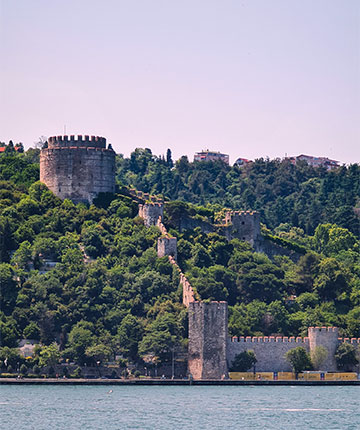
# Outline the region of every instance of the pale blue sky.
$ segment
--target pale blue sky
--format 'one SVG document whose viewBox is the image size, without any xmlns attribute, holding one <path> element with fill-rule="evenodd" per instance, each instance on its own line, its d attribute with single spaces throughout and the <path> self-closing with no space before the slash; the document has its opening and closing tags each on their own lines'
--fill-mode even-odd
<svg viewBox="0 0 360 430">
<path fill-rule="evenodd" d="M 354 0 L 42 0 L 0 0 L 0 97 L 0 140 L 22 141 L 28 148 L 42 135 L 48 136 L 62 134 L 66 123 L 67 134 L 92 134 L 105 136 L 117 152 L 127 155 L 137 147 L 149 147 L 157 155 L 165 153 L 168 147 L 172 148 L 174 159 L 185 153 L 192 159 L 194 152 L 203 149 L 219 150 L 229 154 L 232 163 L 238 156 L 253 159 L 261 156 L 278 157 L 301 154 L 324 155 L 347 163 L 360 161 L 360 0 Z"/>
</svg>

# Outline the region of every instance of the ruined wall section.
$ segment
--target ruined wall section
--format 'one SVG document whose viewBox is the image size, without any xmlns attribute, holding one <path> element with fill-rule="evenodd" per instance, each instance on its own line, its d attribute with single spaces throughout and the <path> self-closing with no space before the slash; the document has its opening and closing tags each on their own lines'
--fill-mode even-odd
<svg viewBox="0 0 360 430">
<path fill-rule="evenodd" d="M 189 336 L 188 359 L 188 370 L 194 379 L 221 379 L 227 375 L 227 348 L 228 326 L 228 307 L 227 302 L 212 302 L 208 303 L 196 301 L 189 303 Z"/>
<path fill-rule="evenodd" d="M 256 251 L 259 246 L 261 241 L 260 222 L 260 214 L 255 211 L 227 211 L 224 221 L 224 225 L 221 227 L 227 239 L 230 240 L 237 238 L 241 240 L 246 241 L 252 245 Z"/>
<path fill-rule="evenodd" d="M 162 234 L 162 236 L 158 238 L 157 249 L 157 253 L 159 258 L 166 256 L 170 256 L 177 260 L 177 237 L 171 237 L 168 233 L 166 228 L 162 222 L 161 217 L 158 217 L 157 225 Z"/>
<path fill-rule="evenodd" d="M 62 199 L 69 198 L 75 203 L 84 202 L 92 202 L 95 197 L 101 192 L 115 192 L 115 153 L 110 146 L 106 149 L 106 139 L 102 137 L 90 136 L 84 136 L 79 135 L 76 140 L 74 136 L 64 136 L 50 137 L 48 141 L 47 148 L 43 148 L 40 152 L 40 181 L 46 184 L 51 191 Z"/>
<path fill-rule="evenodd" d="M 139 211 L 138 216 L 144 219 L 144 223 L 146 227 L 151 227 L 149 226 L 157 225 L 159 217 L 161 217 L 162 220 L 163 214 L 163 203 L 157 202 L 147 202 L 149 203 L 139 204 Z"/>
</svg>

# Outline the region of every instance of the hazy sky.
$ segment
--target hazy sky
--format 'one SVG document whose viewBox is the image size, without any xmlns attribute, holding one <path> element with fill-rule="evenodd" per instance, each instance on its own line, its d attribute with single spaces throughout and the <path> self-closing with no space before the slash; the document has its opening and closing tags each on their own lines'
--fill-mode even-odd
<svg viewBox="0 0 360 430">
<path fill-rule="evenodd" d="M 360 0 L 59 0 L 0 0 L 0 102 L 0 141 L 21 141 L 29 148 L 39 137 L 63 134 L 65 124 L 67 134 L 92 134 L 105 136 L 117 152 L 127 155 L 137 147 L 149 147 L 157 155 L 164 154 L 169 146 L 175 159 L 185 153 L 192 159 L 194 152 L 204 149 L 218 150 L 230 154 L 231 163 L 238 157 L 250 158 L 305 154 L 322 155 L 344 162 L 360 162 Z"/>
</svg>

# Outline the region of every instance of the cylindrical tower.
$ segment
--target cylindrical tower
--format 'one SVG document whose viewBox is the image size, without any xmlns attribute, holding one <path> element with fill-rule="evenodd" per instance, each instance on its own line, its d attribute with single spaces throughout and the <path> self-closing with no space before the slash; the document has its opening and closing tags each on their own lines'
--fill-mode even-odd
<svg viewBox="0 0 360 430">
<path fill-rule="evenodd" d="M 115 153 L 110 145 L 106 149 L 106 139 L 98 136 L 78 135 L 76 140 L 75 135 L 50 137 L 46 148 L 42 149 L 40 153 L 40 181 L 46 184 L 51 191 L 62 199 L 69 198 L 75 203 L 84 202 L 92 202 L 99 192 L 115 192 Z"/>
<path fill-rule="evenodd" d="M 323 363 L 321 364 L 322 370 L 332 371 L 336 371 L 337 367 L 336 365 L 335 354 L 339 341 L 338 336 L 339 336 L 337 327 L 308 327 L 308 333 L 310 349 L 310 353 L 315 351 L 316 347 L 321 346 L 325 348 L 328 353 L 327 357 Z"/>
</svg>

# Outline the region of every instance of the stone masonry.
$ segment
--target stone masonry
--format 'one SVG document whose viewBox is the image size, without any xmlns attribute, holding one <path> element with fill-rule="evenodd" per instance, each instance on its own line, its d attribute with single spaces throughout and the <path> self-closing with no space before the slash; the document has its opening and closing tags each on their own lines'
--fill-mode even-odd
<svg viewBox="0 0 360 430">
<path fill-rule="evenodd" d="M 228 338 L 227 345 L 227 358 L 228 366 L 230 367 L 236 355 L 242 352 L 251 350 L 254 351 L 257 359 L 256 368 L 257 371 L 291 371 L 291 367 L 285 358 L 286 352 L 299 346 L 304 347 L 310 354 L 316 347 L 321 346 L 327 350 L 328 354 L 326 359 L 321 365 L 321 370 L 332 372 L 337 370 L 335 358 L 335 352 L 340 343 L 346 342 L 360 348 L 360 339 L 355 338 L 351 339 L 345 338 L 338 338 L 338 328 L 334 327 L 309 327 L 308 332 L 308 337 L 303 338 L 299 337 L 238 337 Z"/>
<path fill-rule="evenodd" d="M 227 211 L 224 221 L 224 225 L 222 226 L 225 235 L 228 240 L 235 238 L 248 242 L 252 245 L 255 250 L 257 250 L 261 241 L 260 222 L 260 214 L 255 211 Z"/>
<path fill-rule="evenodd" d="M 115 153 L 110 145 L 106 149 L 106 139 L 102 137 L 83 135 L 78 135 L 76 140 L 75 135 L 65 136 L 49 137 L 47 147 L 40 150 L 40 181 L 46 184 L 51 191 L 62 199 L 69 198 L 75 203 L 84 202 L 92 202 L 95 197 L 101 192 L 115 192 Z"/>
<path fill-rule="evenodd" d="M 228 332 L 227 328 L 228 314 L 227 302 L 212 302 L 208 303 L 196 301 L 189 303 L 189 335 L 188 358 L 188 370 L 194 379 L 221 379 L 227 376 L 227 342 Z"/>
<path fill-rule="evenodd" d="M 349 342 L 360 349 L 360 339 L 342 339 L 338 337 L 338 329 L 334 327 L 309 327 L 308 332 L 308 337 L 238 337 L 228 338 L 228 302 L 208 302 L 200 301 L 190 283 L 176 262 L 176 238 L 171 238 L 162 222 L 162 203 L 155 204 L 153 201 L 139 206 L 139 216 L 143 217 L 145 225 L 157 225 L 163 235 L 158 240 L 158 257 L 168 255 L 170 263 L 174 265 L 178 270 L 183 291 L 183 305 L 188 307 L 189 329 L 188 364 L 188 371 L 194 379 L 220 379 L 227 377 L 229 369 L 237 354 L 250 350 L 254 351 L 257 359 L 256 371 L 270 372 L 291 371 L 291 367 L 285 357 L 286 352 L 300 346 L 305 348 L 309 354 L 319 346 L 325 347 L 328 353 L 326 360 L 321 364 L 321 370 L 332 372 L 336 370 L 335 353 L 339 344 L 343 342 Z M 239 212 L 227 212 L 224 223 L 226 236 L 230 241 L 234 236 L 250 242 L 255 248 L 260 241 L 260 221 L 257 213 Z M 152 198 L 147 195 L 147 199 Z"/>
</svg>

